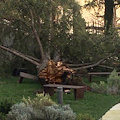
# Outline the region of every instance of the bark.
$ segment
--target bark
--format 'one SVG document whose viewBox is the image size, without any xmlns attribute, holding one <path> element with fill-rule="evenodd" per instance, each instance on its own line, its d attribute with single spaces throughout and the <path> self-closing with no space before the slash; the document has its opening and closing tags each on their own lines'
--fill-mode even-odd
<svg viewBox="0 0 120 120">
<path fill-rule="evenodd" d="M 58 51 L 55 51 L 53 60 L 56 62 L 60 61 L 60 53 L 59 55 Z"/>
<path fill-rule="evenodd" d="M 49 53 L 45 53 L 44 58 L 42 59 L 40 64 L 39 65 L 38 67 L 37 65 L 38 69 L 38 73 L 44 69 L 47 65 L 47 64 L 50 59 L 50 54 Z"/>
<path fill-rule="evenodd" d="M 24 55 L 27 57 L 35 61 L 40 63 L 40 59 L 35 58 L 29 55 Z"/>
</svg>

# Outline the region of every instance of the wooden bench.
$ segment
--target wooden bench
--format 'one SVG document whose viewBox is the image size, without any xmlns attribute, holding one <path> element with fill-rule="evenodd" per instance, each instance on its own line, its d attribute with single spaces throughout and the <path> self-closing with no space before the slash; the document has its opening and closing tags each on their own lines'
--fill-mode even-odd
<svg viewBox="0 0 120 120">
<path fill-rule="evenodd" d="M 74 98 L 77 99 L 82 99 L 84 97 L 85 87 L 84 86 L 80 86 L 68 85 L 52 84 L 47 84 L 43 86 L 44 88 L 44 92 L 47 93 L 52 96 L 54 95 L 54 88 L 61 87 L 63 88 L 74 89 Z"/>
<path fill-rule="evenodd" d="M 38 77 L 27 73 L 21 72 L 20 73 L 20 80 L 19 78 L 18 83 L 22 83 L 24 77 L 25 78 L 36 80 L 40 80 L 39 79 Z"/>
<path fill-rule="evenodd" d="M 92 72 L 88 73 L 88 78 L 89 82 L 92 82 L 92 76 L 95 75 L 110 75 L 112 73 L 110 72 Z M 120 72 L 117 72 L 118 75 L 120 75 Z"/>
</svg>

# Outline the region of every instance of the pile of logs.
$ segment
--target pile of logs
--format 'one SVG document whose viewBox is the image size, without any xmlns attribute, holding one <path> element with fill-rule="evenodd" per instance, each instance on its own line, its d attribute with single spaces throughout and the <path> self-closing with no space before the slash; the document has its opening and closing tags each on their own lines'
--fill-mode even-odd
<svg viewBox="0 0 120 120">
<path fill-rule="evenodd" d="M 62 81 L 62 76 L 63 76 L 65 72 L 70 73 L 74 73 L 74 71 L 73 70 L 69 68 L 61 62 L 55 62 L 52 60 L 50 60 L 47 65 L 45 69 L 42 70 L 39 74 L 39 78 L 41 78 L 45 79 L 46 83 L 52 83 L 50 84 L 57 83 L 61 83 Z M 69 78 L 69 75 L 66 76 Z"/>
</svg>

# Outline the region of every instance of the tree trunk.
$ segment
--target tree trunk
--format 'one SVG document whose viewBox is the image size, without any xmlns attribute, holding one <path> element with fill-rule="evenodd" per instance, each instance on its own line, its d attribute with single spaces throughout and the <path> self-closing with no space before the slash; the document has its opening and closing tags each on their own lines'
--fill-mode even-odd
<svg viewBox="0 0 120 120">
<path fill-rule="evenodd" d="M 49 53 L 45 53 L 44 58 L 42 59 L 40 64 L 39 65 L 38 67 L 37 65 L 38 73 L 44 69 L 47 65 L 48 61 L 52 58 L 50 58 L 50 54 Z"/>
<path fill-rule="evenodd" d="M 114 7 L 113 12 L 113 27 L 115 28 L 117 24 L 116 19 L 116 7 Z"/>
<path fill-rule="evenodd" d="M 112 0 L 105 0 L 105 14 L 104 18 L 105 24 L 105 33 L 107 34 L 109 30 L 110 27 L 112 27 L 113 19 L 113 13 L 114 5 L 114 1 Z"/>
</svg>

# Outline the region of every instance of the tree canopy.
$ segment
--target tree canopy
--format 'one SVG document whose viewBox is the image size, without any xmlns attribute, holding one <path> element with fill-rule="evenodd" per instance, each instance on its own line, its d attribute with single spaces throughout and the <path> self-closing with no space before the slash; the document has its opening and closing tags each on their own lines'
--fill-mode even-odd
<svg viewBox="0 0 120 120">
<path fill-rule="evenodd" d="M 85 27 L 85 23 L 83 19 L 81 18 L 80 9 L 80 5 L 73 0 L 65 0 L 67 1 L 59 0 L 26 0 L 7 0 L 5 1 L 1 1 L 0 4 L 0 18 L 1 34 L 0 38 L 1 42 L 0 48 L 8 51 L 18 56 L 23 58 L 28 61 L 38 66 L 39 66 L 40 63 L 41 69 L 45 66 L 49 59 L 56 59 L 60 58 L 57 56 L 67 56 L 66 58 L 68 58 L 68 56 L 67 55 L 69 51 L 70 53 L 68 54 L 73 54 L 73 50 L 70 49 L 75 48 L 75 44 L 79 46 L 77 48 L 78 50 L 80 44 L 78 44 L 84 40 L 82 36 L 86 35 Z M 8 43 L 12 43 L 14 44 L 5 44 L 5 38 L 7 42 Z M 69 57 L 69 59 L 73 59 L 74 58 L 74 54 L 73 57 Z M 9 37 L 12 36 L 12 38 Z M 8 47 L 13 47 L 11 48 Z M 25 54 L 30 54 L 28 55 Z"/>
</svg>

